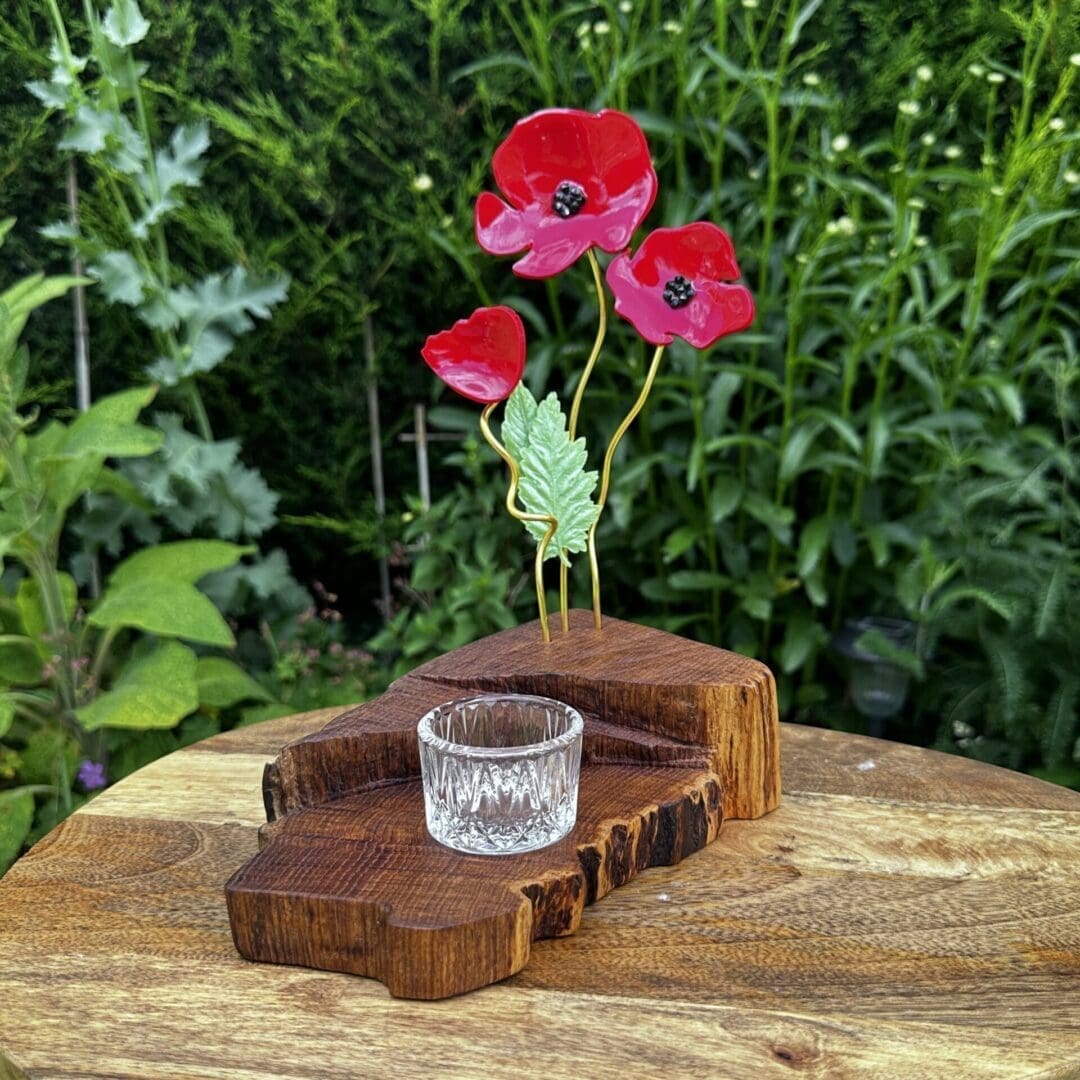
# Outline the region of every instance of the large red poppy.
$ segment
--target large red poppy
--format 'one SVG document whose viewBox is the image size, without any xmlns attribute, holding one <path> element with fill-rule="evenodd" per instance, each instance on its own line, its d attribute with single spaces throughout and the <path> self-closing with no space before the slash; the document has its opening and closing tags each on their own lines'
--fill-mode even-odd
<svg viewBox="0 0 1080 1080">
<path fill-rule="evenodd" d="M 629 115 L 610 109 L 595 114 L 573 109 L 547 109 L 520 120 L 492 157 L 494 177 L 508 203 L 488 191 L 480 194 L 475 207 L 475 235 L 480 246 L 490 254 L 507 255 L 529 250 L 512 268 L 517 275 L 529 278 L 546 278 L 565 270 L 593 245 L 611 253 L 623 250 L 655 202 L 657 179 L 643 131 Z"/>
<path fill-rule="evenodd" d="M 521 379 L 524 370 L 526 351 L 525 331 L 521 319 L 514 310 L 504 306 L 478 308 L 466 319 L 459 320 L 449 329 L 429 336 L 421 352 L 424 360 L 440 379 L 462 396 L 479 403 L 491 404 L 508 398 Z"/>
<path fill-rule="evenodd" d="M 740 277 L 732 242 L 723 230 L 705 221 L 680 227 L 657 229 L 648 235 L 634 255 L 619 254 L 608 266 L 607 281 L 615 295 L 615 311 L 632 323 L 644 340 L 656 345 L 668 345 L 678 335 L 697 348 L 706 348 L 725 335 L 746 329 L 754 320 L 754 301 L 747 287 L 726 283 Z"/>
</svg>

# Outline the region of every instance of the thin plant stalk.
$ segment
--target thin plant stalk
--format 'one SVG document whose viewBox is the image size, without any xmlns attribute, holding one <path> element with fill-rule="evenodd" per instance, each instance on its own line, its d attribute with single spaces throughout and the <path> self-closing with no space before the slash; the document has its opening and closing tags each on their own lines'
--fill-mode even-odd
<svg viewBox="0 0 1080 1080">
<path fill-rule="evenodd" d="M 586 387 L 601 351 L 607 329 L 607 312 L 601 269 L 594 251 L 590 248 L 587 255 L 593 275 L 599 313 L 598 329 L 593 345 L 574 394 L 568 424 L 569 438 L 571 442 L 575 439 L 577 426 L 581 405 Z M 563 551 L 563 556 L 560 560 L 560 607 L 563 632 L 569 631 L 568 596 L 568 564 Z"/>
<path fill-rule="evenodd" d="M 660 344 L 655 350 L 641 391 L 634 404 L 612 436 L 606 451 L 601 474 L 601 486 L 598 502 L 596 519 L 590 528 L 588 536 L 588 550 L 592 582 L 592 592 L 594 627 L 598 632 L 602 627 L 602 618 L 600 602 L 599 572 L 596 545 L 596 529 L 609 493 L 612 462 L 618 446 L 626 432 L 641 411 L 652 389 L 666 346 Z"/>
<path fill-rule="evenodd" d="M 510 481 L 506 497 L 506 510 L 513 518 L 524 523 L 531 522 L 545 523 L 548 527 L 545 534 L 538 544 L 534 566 L 534 576 L 543 643 L 550 643 L 551 638 L 544 585 L 543 565 L 548 548 L 557 528 L 557 519 L 550 515 L 534 514 L 520 510 L 515 503 L 520 477 L 519 465 L 492 432 L 489 421 L 497 403 L 492 403 L 485 408 L 480 419 L 480 427 L 485 439 L 506 464 L 510 473 Z"/>
</svg>

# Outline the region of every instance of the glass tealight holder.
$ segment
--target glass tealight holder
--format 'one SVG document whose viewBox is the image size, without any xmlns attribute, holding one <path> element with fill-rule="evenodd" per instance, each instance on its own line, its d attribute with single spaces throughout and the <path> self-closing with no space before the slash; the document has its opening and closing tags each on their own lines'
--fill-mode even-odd
<svg viewBox="0 0 1080 1080">
<path fill-rule="evenodd" d="M 576 822 L 583 724 L 580 712 L 563 702 L 532 695 L 488 694 L 436 706 L 419 721 L 418 729 L 427 829 L 435 840 L 455 850 L 472 854 L 514 854 L 544 848 L 567 835 Z"/>
</svg>

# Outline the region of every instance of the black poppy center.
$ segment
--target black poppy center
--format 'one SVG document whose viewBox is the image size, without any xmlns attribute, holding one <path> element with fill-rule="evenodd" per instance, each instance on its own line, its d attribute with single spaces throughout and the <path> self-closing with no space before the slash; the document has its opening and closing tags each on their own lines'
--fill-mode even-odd
<svg viewBox="0 0 1080 1080">
<path fill-rule="evenodd" d="M 574 216 L 580 212 L 587 199 L 584 189 L 579 185 L 570 181 L 563 181 L 557 188 L 553 197 L 553 209 L 560 217 L 566 219 Z"/>
<path fill-rule="evenodd" d="M 693 283 L 681 275 L 677 275 L 665 283 L 663 294 L 664 301 L 673 309 L 677 309 L 687 305 L 695 295 Z"/>
</svg>

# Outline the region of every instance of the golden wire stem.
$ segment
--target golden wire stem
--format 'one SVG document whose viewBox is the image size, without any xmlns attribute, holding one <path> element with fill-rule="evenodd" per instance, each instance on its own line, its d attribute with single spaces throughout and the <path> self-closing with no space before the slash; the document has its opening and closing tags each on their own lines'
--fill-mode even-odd
<svg viewBox="0 0 1080 1080">
<path fill-rule="evenodd" d="M 601 476 L 601 487 L 598 502 L 597 517 L 588 533 L 588 551 L 592 581 L 592 593 L 594 624 L 596 630 L 603 628 L 600 603 L 599 572 L 595 538 L 599 518 L 604 509 L 609 491 L 612 462 L 619 443 L 643 407 L 650 393 L 658 371 L 665 347 L 661 345 L 656 348 L 641 391 L 634 404 L 612 436 L 605 454 Z"/>
<path fill-rule="evenodd" d="M 607 310 L 601 269 L 594 251 L 591 247 L 586 254 L 592 271 L 598 306 L 599 318 L 597 333 L 589 356 L 574 394 L 568 424 L 569 440 L 574 441 L 581 405 L 587 384 L 599 357 L 606 334 L 607 326 Z M 560 559 L 560 607 L 563 632 L 569 631 L 568 601 L 568 568 L 565 550 Z"/>
<path fill-rule="evenodd" d="M 551 515 L 533 514 L 520 510 L 516 504 L 517 489 L 520 479 L 520 471 L 516 462 L 490 429 L 489 419 L 497 404 L 493 402 L 485 408 L 480 419 L 480 426 L 485 439 L 507 465 L 510 473 L 510 481 L 506 497 L 506 510 L 515 519 L 524 522 L 542 522 L 548 525 L 545 535 L 538 544 L 534 567 L 534 575 L 542 637 L 545 644 L 551 641 L 543 574 L 543 564 L 548 548 L 557 528 L 557 520 Z"/>
</svg>

